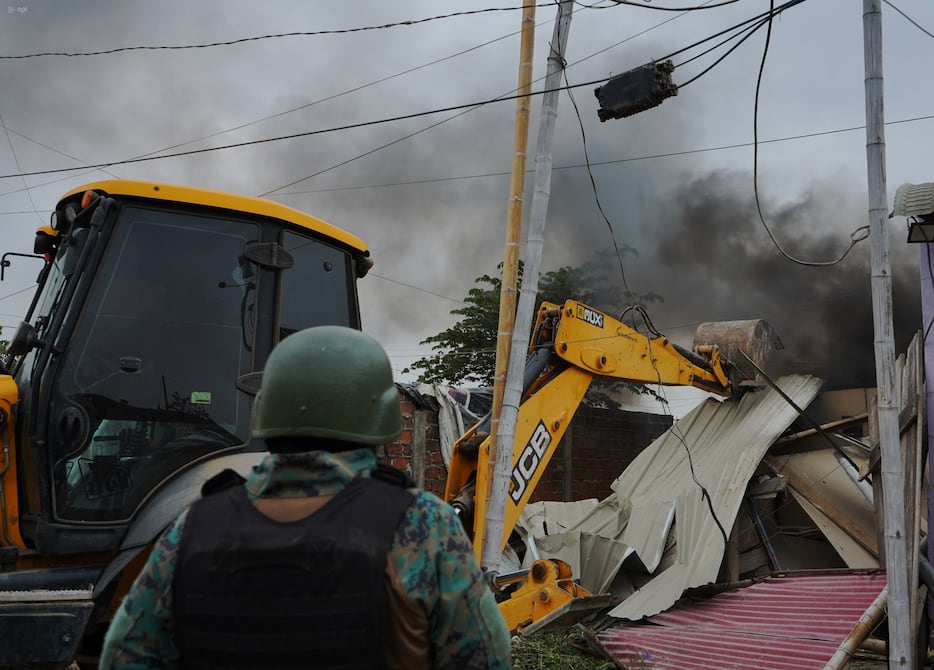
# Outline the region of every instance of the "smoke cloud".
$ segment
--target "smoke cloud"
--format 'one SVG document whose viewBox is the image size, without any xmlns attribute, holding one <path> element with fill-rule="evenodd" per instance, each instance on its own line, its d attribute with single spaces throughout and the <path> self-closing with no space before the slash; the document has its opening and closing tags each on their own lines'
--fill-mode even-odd
<svg viewBox="0 0 934 670">
<path fill-rule="evenodd" d="M 689 345 L 700 322 L 760 318 L 770 323 L 785 346 L 769 360 L 772 374 L 809 373 L 825 379 L 825 389 L 875 386 L 875 375 L 870 246 L 869 239 L 857 244 L 841 262 L 820 268 L 792 262 L 787 256 L 810 262 L 827 262 L 839 258 L 850 243 L 850 234 L 868 219 L 860 207 L 865 196 L 853 196 L 831 187 L 817 187 L 784 203 L 762 202 L 765 219 L 778 244 L 772 242 L 757 216 L 749 175 L 730 171 L 717 171 L 689 180 L 658 197 L 667 207 L 655 222 L 654 235 L 638 244 L 640 257 L 624 261 L 632 283 L 662 296 L 663 301 L 648 306 L 657 327 L 678 342 Z M 904 352 L 915 333 L 921 329 L 920 290 L 917 248 L 906 244 L 901 230 L 891 230 L 890 245 L 892 304 L 896 354 Z"/>
</svg>

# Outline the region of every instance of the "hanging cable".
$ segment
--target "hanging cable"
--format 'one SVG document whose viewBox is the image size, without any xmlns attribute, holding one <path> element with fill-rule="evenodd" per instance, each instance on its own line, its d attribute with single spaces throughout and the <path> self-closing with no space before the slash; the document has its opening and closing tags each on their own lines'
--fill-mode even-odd
<svg viewBox="0 0 934 670">
<path fill-rule="evenodd" d="M 123 47 L 91 52 L 45 52 L 21 55 L 0 56 L 0 60 L 22 60 L 49 56 L 68 57 L 81 57 L 107 55 L 133 51 L 156 51 L 201 49 L 235 45 L 252 42 L 293 37 L 336 35 L 388 29 L 404 26 L 410 26 L 448 18 L 487 13 L 522 10 L 523 6 L 490 8 L 462 11 L 419 19 L 406 20 L 392 23 L 346 29 L 336 29 L 313 31 L 300 31 L 262 35 L 208 43 L 181 45 L 146 45 Z M 549 2 L 535 7 L 551 6 Z"/>
<path fill-rule="evenodd" d="M 698 6 L 682 7 L 667 7 L 637 2 L 630 0 L 608 0 L 617 5 L 629 5 L 651 10 L 662 11 L 682 12 L 697 11 L 716 8 L 736 3 L 740 0 L 724 0 L 715 4 L 706 4 Z"/>
<path fill-rule="evenodd" d="M 903 16 L 907 20 L 917 28 L 930 37 L 934 38 L 934 34 L 933 34 L 915 21 L 904 12 L 888 0 L 882 0 L 885 4 L 889 6 L 895 11 Z"/>
<path fill-rule="evenodd" d="M 624 267 L 621 250 L 617 241 L 613 227 L 602 205 L 597 187 L 590 163 L 588 147 L 585 129 L 579 109 L 571 90 L 566 68 L 562 68 L 569 98 L 575 111 L 581 133 L 585 163 L 596 205 L 609 231 L 618 263 L 622 281 L 627 293 L 627 299 L 635 300 L 635 295 L 628 283 Z"/>
<path fill-rule="evenodd" d="M 9 131 L 6 126 L 3 120 L 2 114 L 0 114 L 0 127 L 2 127 L 10 149 L 15 164 L 18 171 L 23 172 L 14 146 L 10 137 Z M 45 223 L 44 219 L 39 213 L 37 209 L 30 190 L 26 181 L 25 176 L 21 177 L 32 210 L 43 224 Z"/>
<path fill-rule="evenodd" d="M 678 85 L 679 90 L 683 89 L 690 84 L 696 81 L 709 72 L 720 63 L 762 27 L 771 21 L 770 17 L 761 21 L 753 27 L 747 30 L 745 34 L 739 40 L 714 62 L 692 78 Z M 677 68 L 690 62 L 703 55 L 707 54 L 731 40 L 735 39 L 736 36 L 731 36 L 695 57 L 681 63 L 675 66 Z"/>
<path fill-rule="evenodd" d="M 828 261 L 805 261 L 792 256 L 783 248 L 767 224 L 762 211 L 758 185 L 758 111 L 761 86 L 765 64 L 769 48 L 772 26 L 772 16 L 774 15 L 774 0 L 770 0 L 770 6 L 773 11 L 769 12 L 768 26 L 765 42 L 759 68 L 755 93 L 753 127 L 754 132 L 753 145 L 753 183 L 756 208 L 759 219 L 775 248 L 787 259 L 797 264 L 812 267 L 826 267 L 833 266 L 841 262 L 846 257 L 856 244 L 869 237 L 869 225 L 862 226 L 855 229 L 850 235 L 850 243 L 840 256 L 834 260 Z"/>
</svg>

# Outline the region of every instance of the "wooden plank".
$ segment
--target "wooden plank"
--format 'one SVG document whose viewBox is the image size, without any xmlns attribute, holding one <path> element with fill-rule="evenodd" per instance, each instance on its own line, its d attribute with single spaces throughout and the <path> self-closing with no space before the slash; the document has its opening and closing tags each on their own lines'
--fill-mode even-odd
<svg viewBox="0 0 934 670">
<path fill-rule="evenodd" d="M 767 454 L 764 460 L 775 472 L 785 477 L 789 486 L 815 506 L 862 546 L 873 554 L 878 555 L 879 545 L 877 539 L 849 519 L 847 515 L 832 501 L 827 498 L 820 490 L 806 475 L 791 467 L 789 463 L 789 457 L 778 457 Z"/>
<path fill-rule="evenodd" d="M 922 457 L 924 435 L 920 429 L 923 414 L 924 392 L 920 333 L 917 333 L 909 346 L 901 381 L 900 416 L 904 413 L 911 415 L 910 426 L 901 436 L 900 441 L 904 461 L 903 465 L 905 473 L 905 509 L 906 529 L 909 534 L 908 556 L 909 593 L 915 593 L 918 589 L 918 559 L 920 551 L 921 515 L 920 510 L 923 472 Z M 921 612 L 916 599 L 912 598 L 910 603 L 912 630 L 916 630 Z"/>
<path fill-rule="evenodd" d="M 820 430 L 825 431 L 829 431 L 868 421 L 868 413 L 862 413 L 860 414 L 820 425 Z M 815 428 L 811 428 L 781 437 L 774 444 L 778 445 L 787 442 L 798 440 L 802 438 L 814 435 L 819 431 Z"/>
</svg>

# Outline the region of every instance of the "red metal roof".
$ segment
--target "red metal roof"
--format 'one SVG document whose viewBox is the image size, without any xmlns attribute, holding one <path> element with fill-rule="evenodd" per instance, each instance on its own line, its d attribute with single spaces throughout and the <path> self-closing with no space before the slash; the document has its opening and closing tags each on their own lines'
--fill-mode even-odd
<svg viewBox="0 0 934 670">
<path fill-rule="evenodd" d="M 885 573 L 836 571 L 817 574 L 788 574 L 766 578 L 750 586 L 722 593 L 704 601 L 671 608 L 640 623 L 627 623 L 597 634 L 601 643 L 624 667 L 660 670 L 821 670 L 885 586 Z"/>
</svg>

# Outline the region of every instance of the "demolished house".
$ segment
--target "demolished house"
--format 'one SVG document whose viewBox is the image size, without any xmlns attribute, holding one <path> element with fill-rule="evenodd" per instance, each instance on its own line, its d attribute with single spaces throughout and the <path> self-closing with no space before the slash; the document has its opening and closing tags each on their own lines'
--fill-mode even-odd
<svg viewBox="0 0 934 670">
<path fill-rule="evenodd" d="M 578 500 L 540 500 L 525 506 L 517 526 L 527 548 L 511 567 L 528 567 L 537 556 L 565 561 L 580 584 L 594 594 L 612 594 L 612 605 L 595 614 L 584 611 L 572 619 L 557 613 L 535 622 L 524 633 L 583 619 L 600 651 L 624 667 L 683 668 L 842 668 L 861 646 L 884 653 L 884 641 L 868 638 L 877 628 L 884 639 L 885 587 L 881 506 L 878 447 L 874 424 L 873 389 L 820 393 L 822 380 L 806 375 L 789 375 L 731 402 L 708 398 L 646 445 L 611 483 L 609 495 Z M 921 557 L 922 497 L 923 394 L 919 341 L 917 337 L 907 355 L 900 358 L 902 451 L 905 455 L 907 527 L 914 529 L 911 556 Z M 441 401 L 439 422 L 457 433 L 457 402 Z M 912 630 L 922 629 L 923 586 L 912 607 Z"/>
</svg>

